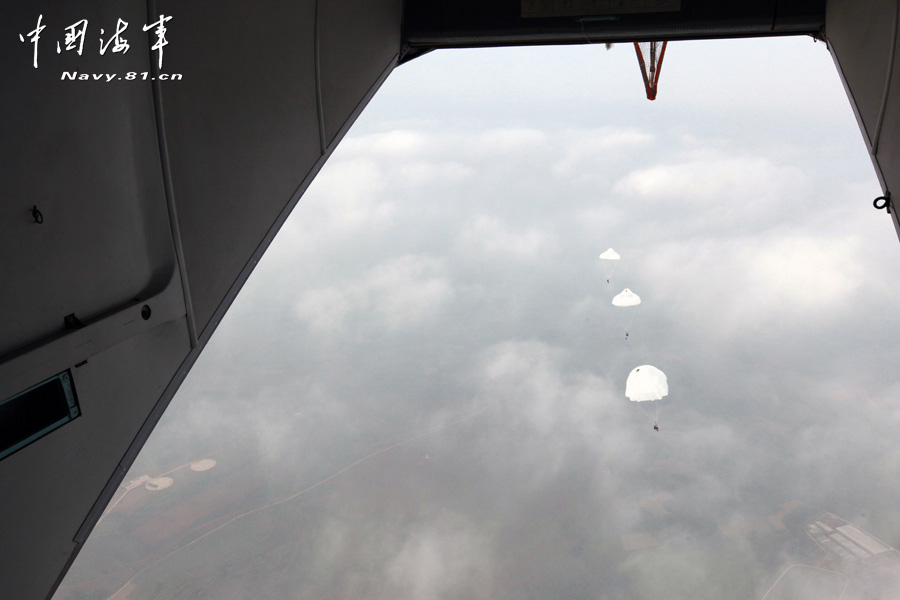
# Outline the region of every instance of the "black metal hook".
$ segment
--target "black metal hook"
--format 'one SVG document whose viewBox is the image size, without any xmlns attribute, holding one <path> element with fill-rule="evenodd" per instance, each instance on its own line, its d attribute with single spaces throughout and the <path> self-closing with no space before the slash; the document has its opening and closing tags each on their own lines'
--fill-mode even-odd
<svg viewBox="0 0 900 600">
<path fill-rule="evenodd" d="M 83 328 L 84 325 L 73 312 L 71 314 L 64 316 L 64 322 L 65 328 L 73 330 Z"/>
<path fill-rule="evenodd" d="M 41 224 L 43 223 L 44 219 L 42 214 L 34 204 L 31 214 L 33 218 L 36 223 Z"/>
<path fill-rule="evenodd" d="M 873 201 L 873 207 L 879 210 L 885 209 L 889 215 L 891 211 L 890 192 L 887 192 L 884 196 L 880 196 Z"/>
</svg>

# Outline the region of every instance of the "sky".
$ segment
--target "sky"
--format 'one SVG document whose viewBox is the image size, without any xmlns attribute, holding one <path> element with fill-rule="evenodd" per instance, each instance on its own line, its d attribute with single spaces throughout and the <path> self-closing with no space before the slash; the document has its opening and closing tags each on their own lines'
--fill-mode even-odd
<svg viewBox="0 0 900 600">
<path fill-rule="evenodd" d="M 825 45 L 807 37 L 670 43 L 655 102 L 647 101 L 632 45 L 434 51 L 394 70 L 310 187 L 225 317 L 57 592 L 57 600 L 199 598 L 559 598 L 563 599 L 762 598 L 790 564 L 826 564 L 804 527 L 828 511 L 899 547 L 900 381 L 895 373 L 900 320 L 890 308 L 900 294 L 900 247 L 889 218 L 870 204 L 881 192 L 845 92 Z M 643 408 L 624 397 L 625 379 L 634 366 L 654 364 L 668 376 L 669 394 L 658 406 L 659 433 Z M 610 299 L 627 287 L 643 299 L 629 329 Z M 812 578 L 796 598 L 819 597 L 843 581 Z M 622 256 L 608 284 L 598 255 L 612 246 Z M 204 457 L 217 462 L 205 471 L 185 467 Z M 152 485 L 163 473 L 173 481 L 162 490 Z"/>
</svg>

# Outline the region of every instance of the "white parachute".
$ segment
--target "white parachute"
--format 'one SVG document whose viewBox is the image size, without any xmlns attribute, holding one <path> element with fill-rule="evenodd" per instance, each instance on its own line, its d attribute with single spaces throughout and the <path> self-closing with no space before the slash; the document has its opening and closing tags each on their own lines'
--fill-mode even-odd
<svg viewBox="0 0 900 600">
<path fill-rule="evenodd" d="M 608 284 L 617 263 L 620 259 L 620 255 L 610 247 L 609 249 L 600 254 L 599 257 L 603 266 L 607 282 Z"/>
<path fill-rule="evenodd" d="M 637 308 L 641 303 L 641 298 L 626 287 L 622 292 L 616 295 L 612 300 L 612 305 L 621 309 L 622 316 L 621 320 L 625 330 L 626 341 L 629 336 L 629 330 L 633 321 Z"/>
<path fill-rule="evenodd" d="M 657 418 L 658 418 L 659 402 L 664 397 L 668 395 L 668 387 L 666 375 L 656 367 L 649 365 L 642 365 L 633 369 L 627 378 L 625 392 L 626 397 L 633 402 L 638 402 L 645 413 L 652 421 L 654 425 L 654 429 L 658 431 Z M 652 402 L 653 416 L 644 407 L 644 403 Z"/>
</svg>

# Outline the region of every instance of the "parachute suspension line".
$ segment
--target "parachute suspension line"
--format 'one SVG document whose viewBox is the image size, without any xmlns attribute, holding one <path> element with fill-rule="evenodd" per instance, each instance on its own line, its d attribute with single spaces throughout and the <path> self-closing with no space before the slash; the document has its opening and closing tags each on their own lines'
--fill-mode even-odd
<svg viewBox="0 0 900 600">
<path fill-rule="evenodd" d="M 629 335 L 630 329 L 631 327 L 637 311 L 640 307 L 640 305 L 639 304 L 634 306 L 632 311 L 631 317 L 628 324 L 626 328 L 626 339 L 627 341 Z"/>
<path fill-rule="evenodd" d="M 611 248 L 609 248 L 598 256 L 600 260 L 608 283 L 610 283 L 610 280 L 615 269 L 616 264 L 620 259 L 620 255 Z M 613 263 L 610 265 L 607 263 Z"/>
<path fill-rule="evenodd" d="M 635 311 L 640 306 L 641 302 L 640 297 L 635 294 L 629 289 L 625 288 L 622 292 L 616 295 L 612 300 L 612 305 L 617 307 L 617 320 L 624 330 L 626 342 L 629 338 L 630 330 L 636 315 Z"/>
<path fill-rule="evenodd" d="M 661 67 L 663 61 L 667 43 L 666 41 L 660 42 L 655 41 L 651 42 L 634 42 L 634 45 L 642 76 L 647 97 L 650 100 L 656 100 L 657 88 Z"/>
<path fill-rule="evenodd" d="M 667 379 L 664 373 L 652 365 L 642 365 L 633 369 L 626 380 L 625 395 L 630 401 L 641 404 L 650 401 L 659 401 L 668 395 L 668 386 Z M 652 417 L 642 404 L 641 408 L 652 422 L 654 430 L 659 431 L 658 424 L 659 404 L 654 404 Z"/>
</svg>

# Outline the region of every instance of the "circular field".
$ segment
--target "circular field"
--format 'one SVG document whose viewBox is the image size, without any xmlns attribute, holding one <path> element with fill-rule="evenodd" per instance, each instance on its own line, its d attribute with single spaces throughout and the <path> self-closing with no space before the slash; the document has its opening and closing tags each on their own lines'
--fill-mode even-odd
<svg viewBox="0 0 900 600">
<path fill-rule="evenodd" d="M 145 484 L 145 488 L 149 490 L 154 491 L 161 490 L 170 487 L 174 482 L 172 478 L 166 477 L 159 477 L 148 480 Z"/>
<path fill-rule="evenodd" d="M 199 460 L 190 463 L 190 469 L 197 472 L 204 471 L 208 470 L 212 468 L 216 465 L 216 461 L 214 459 L 207 458 Z"/>
</svg>

